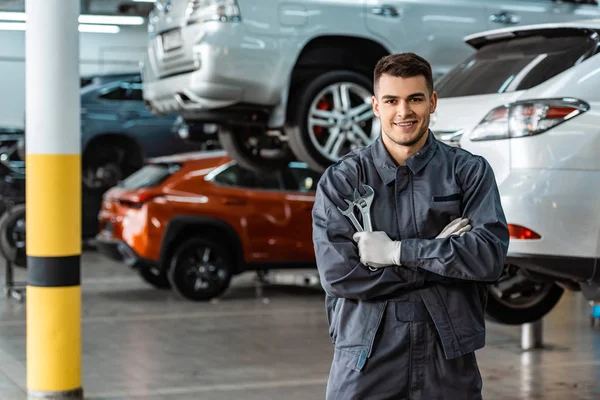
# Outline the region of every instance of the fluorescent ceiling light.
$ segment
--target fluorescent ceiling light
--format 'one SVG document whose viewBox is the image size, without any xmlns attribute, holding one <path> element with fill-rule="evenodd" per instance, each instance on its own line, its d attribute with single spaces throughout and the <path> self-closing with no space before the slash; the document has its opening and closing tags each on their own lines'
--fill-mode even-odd
<svg viewBox="0 0 600 400">
<path fill-rule="evenodd" d="M 115 34 L 119 32 L 120 28 L 116 25 L 98 25 L 84 24 L 80 24 L 79 27 L 79 32 L 98 33 L 111 33 Z"/>
<path fill-rule="evenodd" d="M 115 34 L 119 32 L 120 28 L 115 25 L 102 25 L 80 24 L 78 28 L 79 32 L 96 33 L 110 33 Z M 0 22 L 0 30 L 9 31 L 25 31 L 27 23 L 23 22 Z"/>
<path fill-rule="evenodd" d="M 26 29 L 26 23 L 22 22 L 0 22 L 0 30 L 14 30 L 25 31 Z"/>
<path fill-rule="evenodd" d="M 144 18 L 139 16 L 121 16 L 99 15 L 79 15 L 79 23 L 96 24 L 128 25 L 143 25 L 144 21 Z M 0 20 L 9 21 L 26 21 L 26 13 L 22 12 L 0 12 Z"/>
<path fill-rule="evenodd" d="M 91 15 L 79 15 L 79 23 L 104 24 L 129 25 L 142 25 L 144 22 L 144 18 L 137 16 L 125 16 Z"/>
<path fill-rule="evenodd" d="M 11 21 L 26 21 L 26 14 L 22 12 L 0 12 L 0 20 Z"/>
</svg>

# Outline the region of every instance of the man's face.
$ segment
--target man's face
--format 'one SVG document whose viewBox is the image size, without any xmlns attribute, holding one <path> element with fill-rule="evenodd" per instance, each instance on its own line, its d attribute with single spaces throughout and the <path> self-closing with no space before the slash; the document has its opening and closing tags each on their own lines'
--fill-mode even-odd
<svg viewBox="0 0 600 400">
<path fill-rule="evenodd" d="M 437 93 L 429 94 L 425 77 L 419 76 L 407 78 L 395 77 L 385 74 L 380 77 L 376 94 L 372 99 L 373 109 L 376 116 L 380 118 L 383 132 L 386 136 L 398 145 L 409 147 L 415 145 L 429 129 L 430 114 L 434 112 L 437 104 Z"/>
</svg>

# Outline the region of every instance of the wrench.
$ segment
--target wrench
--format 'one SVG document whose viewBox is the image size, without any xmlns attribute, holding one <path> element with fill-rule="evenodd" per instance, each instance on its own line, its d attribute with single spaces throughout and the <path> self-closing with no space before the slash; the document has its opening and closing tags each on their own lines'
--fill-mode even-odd
<svg viewBox="0 0 600 400">
<path fill-rule="evenodd" d="M 348 204 L 348 208 L 345 210 L 340 209 L 342 208 L 337 207 L 341 213 L 350 219 L 357 231 L 366 231 L 373 232 L 370 210 L 374 195 L 374 190 L 370 186 L 363 184 L 363 187 L 365 191 L 365 195 L 361 196 L 357 189 L 354 190 L 354 201 L 352 202 L 346 199 L 343 200 Z M 358 207 L 361 212 L 364 225 L 364 229 L 360 224 L 353 212 L 354 207 Z M 377 271 L 377 268 L 368 266 L 369 271 Z"/>
<path fill-rule="evenodd" d="M 359 208 L 361 213 L 365 231 L 371 232 L 373 231 L 370 210 L 374 195 L 374 190 L 369 186 L 364 184 L 362 185 L 365 190 L 365 195 L 357 197 L 358 192 L 355 188 L 355 194 L 354 192 L 355 200 L 353 203 L 355 205 Z"/>
<path fill-rule="evenodd" d="M 344 210 L 339 207 L 337 207 L 340 212 L 345 216 L 349 218 L 352 223 L 357 231 L 363 231 L 363 228 L 354 214 L 354 210 L 355 204 L 346 199 L 343 200 L 348 204 L 348 209 Z"/>
</svg>

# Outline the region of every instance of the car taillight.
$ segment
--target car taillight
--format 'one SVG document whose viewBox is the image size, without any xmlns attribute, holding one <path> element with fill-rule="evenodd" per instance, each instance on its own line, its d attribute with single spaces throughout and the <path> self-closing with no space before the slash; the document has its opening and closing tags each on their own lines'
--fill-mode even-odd
<svg viewBox="0 0 600 400">
<path fill-rule="evenodd" d="M 508 130 L 508 126 L 509 106 L 500 106 L 490 111 L 473 131 L 469 137 L 471 141 L 505 139 L 509 137 Z"/>
<path fill-rule="evenodd" d="M 217 21 L 224 22 L 239 22 L 241 19 L 240 10 L 236 0 L 189 0 L 186 12 L 187 23 L 191 24 L 199 22 Z"/>
<path fill-rule="evenodd" d="M 126 199 L 119 199 L 119 204 L 127 207 L 134 208 L 140 208 L 147 202 L 154 199 L 160 197 L 160 194 L 148 192 L 143 192 L 138 195 L 130 197 Z"/>
<path fill-rule="evenodd" d="M 519 225 L 508 224 L 509 231 L 509 235 L 511 239 L 519 239 L 523 240 L 534 239 L 540 239 L 541 237 L 539 234 L 529 229 Z"/>
<path fill-rule="evenodd" d="M 473 131 L 470 136 L 470 140 L 474 141 L 491 140 L 525 137 L 540 134 L 566 121 L 589 110 L 589 104 L 577 99 L 564 98 L 560 99 L 529 100 L 497 107 L 490 111 Z"/>
</svg>

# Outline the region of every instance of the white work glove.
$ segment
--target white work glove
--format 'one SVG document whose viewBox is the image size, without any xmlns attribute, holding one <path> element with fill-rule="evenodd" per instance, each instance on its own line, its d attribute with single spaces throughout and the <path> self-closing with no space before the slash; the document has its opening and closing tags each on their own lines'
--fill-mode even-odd
<svg viewBox="0 0 600 400">
<path fill-rule="evenodd" d="M 380 268 L 390 266 L 400 266 L 401 245 L 401 241 L 392 241 L 385 232 L 381 231 L 372 232 L 360 231 L 353 234 L 353 239 L 357 244 L 361 263 L 366 266 L 374 268 Z M 468 219 L 463 219 L 457 218 L 447 225 L 435 239 L 450 237 L 452 235 L 462 235 L 472 229 Z"/>
<path fill-rule="evenodd" d="M 401 241 L 392 241 L 385 232 L 381 231 L 371 232 L 362 231 L 354 233 L 353 238 L 358 245 L 360 260 L 363 265 L 370 267 L 379 268 L 394 265 L 400 265 L 400 251 Z"/>
<path fill-rule="evenodd" d="M 461 236 L 465 233 L 470 231 L 472 227 L 469 223 L 469 219 L 465 218 L 457 218 L 450 222 L 442 231 L 436 238 L 437 239 L 444 238 L 448 237 L 452 235 L 457 235 Z"/>
</svg>

